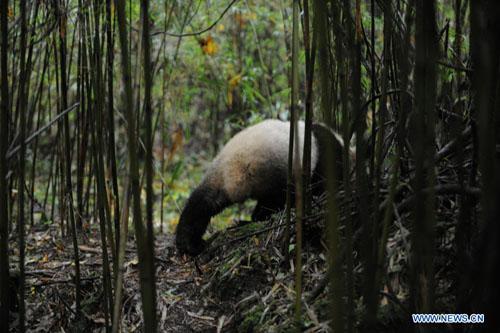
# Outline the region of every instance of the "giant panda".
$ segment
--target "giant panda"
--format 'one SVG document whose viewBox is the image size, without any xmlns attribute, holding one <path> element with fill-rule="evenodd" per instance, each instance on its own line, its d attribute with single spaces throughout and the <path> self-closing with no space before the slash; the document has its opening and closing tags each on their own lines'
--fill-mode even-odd
<svg viewBox="0 0 500 333">
<path fill-rule="evenodd" d="M 283 208 L 285 204 L 287 179 L 290 123 L 278 120 L 266 120 L 241 131 L 229 140 L 211 163 L 200 184 L 190 195 L 181 214 L 176 232 L 176 246 L 180 254 L 199 255 L 203 250 L 205 245 L 202 237 L 206 230 L 211 218 L 230 205 L 243 202 L 248 199 L 257 199 L 257 204 L 252 214 L 252 221 L 260 221 L 268 219 L 270 215 Z M 320 183 L 326 174 L 324 163 L 325 146 L 329 144 L 334 145 L 336 160 L 343 161 L 340 157 L 343 151 L 343 145 L 341 137 L 322 124 L 313 124 L 312 131 L 311 158 L 312 184 Z M 303 152 L 304 124 L 301 120 L 298 124 L 300 143 L 299 152 Z M 337 163 L 337 175 L 341 175 L 341 163 Z"/>
</svg>

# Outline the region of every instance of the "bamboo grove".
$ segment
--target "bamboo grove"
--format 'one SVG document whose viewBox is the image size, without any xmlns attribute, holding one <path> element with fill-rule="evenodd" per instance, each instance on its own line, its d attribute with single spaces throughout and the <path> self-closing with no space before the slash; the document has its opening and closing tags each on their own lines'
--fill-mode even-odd
<svg viewBox="0 0 500 333">
<path fill-rule="evenodd" d="M 0 331 L 29 331 L 26 299 L 31 290 L 26 271 L 31 234 L 52 225 L 71 260 L 70 331 L 85 331 L 89 319 L 81 251 L 91 234 L 97 235 L 102 258 L 95 283 L 101 287 L 100 308 L 106 333 L 130 330 L 122 325 L 129 232 L 132 228 L 138 268 L 142 325 L 145 332 L 165 331 L 157 304 L 162 301 L 158 262 L 163 260 L 155 246 L 165 237 L 164 220 L 179 168 L 170 167 L 182 131 L 198 127 L 210 140 L 192 148 L 212 152 L 225 140 L 224 130 L 229 122 L 242 123 L 255 118 L 288 118 L 291 125 L 284 224 L 278 224 L 280 261 L 294 282 L 293 299 L 286 316 L 292 318 L 297 331 L 305 330 L 309 304 L 325 293 L 327 329 L 336 332 L 385 332 L 380 320 L 382 304 L 390 300 L 408 317 L 396 325 L 399 331 L 430 331 L 432 327 L 411 324 L 411 313 L 484 313 L 487 321 L 479 330 L 498 331 L 500 219 L 500 5 L 495 0 L 297 0 L 268 3 L 258 0 L 198 1 L 54 0 L 1 0 L 0 11 Z M 327 265 L 315 290 L 307 289 L 302 269 L 308 259 L 308 224 L 317 217 L 318 201 L 311 192 L 311 129 L 314 121 L 321 121 L 339 133 L 345 143 L 341 156 L 329 146 L 324 157 L 330 171 L 325 186 L 329 195 L 320 199 L 320 214 L 324 227 L 324 247 Z M 398 250 L 405 255 L 401 265 L 402 293 L 395 293 L 390 249 L 399 234 Z M 298 119 L 305 121 L 304 152 L 299 153 Z M 185 61 L 187 57 L 207 57 L 199 61 L 203 79 Z M 249 18 L 256 7 L 270 14 L 261 19 Z M 218 46 L 211 40 L 216 31 L 227 39 Z M 182 51 L 189 41 L 202 53 Z M 193 273 L 202 271 L 195 258 Z M 246 66 L 259 68 L 252 75 Z M 216 55 L 230 49 L 231 56 Z M 194 84 L 204 88 L 190 90 Z M 237 64 L 229 68 L 225 61 Z"/>
</svg>

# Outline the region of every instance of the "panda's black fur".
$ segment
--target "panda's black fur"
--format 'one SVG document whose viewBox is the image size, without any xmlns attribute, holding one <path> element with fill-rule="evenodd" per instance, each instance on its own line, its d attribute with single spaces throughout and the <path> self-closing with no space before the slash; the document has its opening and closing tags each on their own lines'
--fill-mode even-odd
<svg viewBox="0 0 500 333">
<path fill-rule="evenodd" d="M 181 214 L 176 233 L 176 245 L 180 253 L 184 253 L 195 256 L 203 251 L 205 245 L 202 237 L 206 230 L 212 216 L 219 214 L 225 208 L 235 203 L 242 202 L 248 199 L 257 199 L 257 204 L 252 215 L 252 221 L 259 221 L 268 219 L 270 215 L 283 208 L 286 200 L 286 189 L 288 161 L 289 123 L 277 120 L 265 120 L 238 133 L 227 143 L 212 162 L 201 183 L 192 193 L 187 201 Z M 311 156 L 312 184 L 321 184 L 327 173 L 324 166 L 326 145 L 334 145 L 337 164 L 336 174 L 341 175 L 341 156 L 343 149 L 342 139 L 323 124 L 313 124 L 312 151 Z M 304 123 L 299 121 L 299 130 L 301 141 L 300 152 L 303 146 Z M 322 186 L 316 186 L 317 191 Z"/>
</svg>

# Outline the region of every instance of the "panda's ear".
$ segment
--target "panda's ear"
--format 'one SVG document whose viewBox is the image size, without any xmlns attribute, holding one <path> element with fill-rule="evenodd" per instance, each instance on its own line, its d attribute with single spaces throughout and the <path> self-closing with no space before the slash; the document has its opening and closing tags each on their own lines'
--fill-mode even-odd
<svg viewBox="0 0 500 333">
<path fill-rule="evenodd" d="M 315 122 L 312 126 L 312 130 L 314 135 L 321 145 L 329 146 L 333 146 L 343 148 L 344 146 L 344 142 L 342 136 L 325 124 L 320 122 Z"/>
<path fill-rule="evenodd" d="M 312 128 L 314 133 L 317 138 L 325 143 L 333 144 L 344 148 L 346 144 L 342 135 L 327 125 L 321 122 L 314 122 Z M 350 138 L 349 142 L 348 142 L 351 159 L 355 161 L 355 153 L 356 155 L 355 147 L 356 137 L 354 133 Z M 365 134 L 364 139 L 367 141 L 366 144 L 369 144 L 370 138 L 369 134 Z"/>
</svg>

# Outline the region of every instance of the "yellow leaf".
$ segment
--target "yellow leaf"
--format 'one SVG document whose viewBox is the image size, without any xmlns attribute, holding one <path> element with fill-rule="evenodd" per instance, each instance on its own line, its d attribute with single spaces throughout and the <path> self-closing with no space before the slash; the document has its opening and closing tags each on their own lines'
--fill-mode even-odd
<svg viewBox="0 0 500 333">
<path fill-rule="evenodd" d="M 210 55 L 214 55 L 218 50 L 218 46 L 211 36 L 209 34 L 207 37 L 199 40 L 199 43 L 201 47 L 204 54 Z"/>
<path fill-rule="evenodd" d="M 254 20 L 258 17 L 257 16 L 255 12 L 251 12 L 247 14 L 246 17 L 249 20 Z"/>
<path fill-rule="evenodd" d="M 175 130 L 173 134 L 171 135 L 172 145 L 169 150 L 168 163 L 170 163 L 177 150 L 182 146 L 183 140 L 183 135 L 182 126 L 178 125 Z"/>
<path fill-rule="evenodd" d="M 228 90 L 227 99 L 228 105 L 231 107 L 233 103 L 233 99 L 232 90 Z"/>
<path fill-rule="evenodd" d="M 42 263 L 47 263 L 49 260 L 48 254 L 45 254 L 41 260 L 39 261 Z"/>
<path fill-rule="evenodd" d="M 219 24 L 217 27 L 217 31 L 219 32 L 223 32 L 225 30 L 225 26 L 223 24 Z"/>
<path fill-rule="evenodd" d="M 231 107 L 233 103 L 233 93 L 234 89 L 238 86 L 241 81 L 242 77 L 242 74 L 237 74 L 229 78 L 228 82 L 227 101 L 229 106 Z"/>
<path fill-rule="evenodd" d="M 213 55 L 217 52 L 218 48 L 217 44 L 211 40 L 210 40 L 204 48 L 204 53 L 209 55 Z"/>
<path fill-rule="evenodd" d="M 240 82 L 242 78 L 242 74 L 238 74 L 234 76 L 229 80 L 229 85 L 230 89 L 234 89 Z"/>
</svg>

